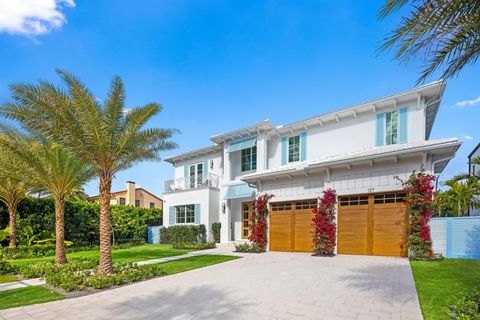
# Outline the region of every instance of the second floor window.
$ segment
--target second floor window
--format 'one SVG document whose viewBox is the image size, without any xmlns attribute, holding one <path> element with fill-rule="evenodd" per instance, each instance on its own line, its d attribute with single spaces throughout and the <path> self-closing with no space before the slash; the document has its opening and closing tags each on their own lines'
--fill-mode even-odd
<svg viewBox="0 0 480 320">
<path fill-rule="evenodd" d="M 126 199 L 122 197 L 120 197 L 119 200 L 119 204 L 121 205 L 125 205 L 126 203 Z"/>
<path fill-rule="evenodd" d="M 253 146 L 253 147 L 241 150 L 241 171 L 244 172 L 249 171 L 256 170 L 256 150 L 257 150 L 256 146 Z"/>
<path fill-rule="evenodd" d="M 140 207 L 140 200 L 135 200 L 135 207 Z"/>
<path fill-rule="evenodd" d="M 175 206 L 175 213 L 176 217 L 175 220 L 177 224 L 188 223 L 195 223 L 194 205 L 183 205 L 181 206 Z"/>
<path fill-rule="evenodd" d="M 288 162 L 292 162 L 299 161 L 300 159 L 300 137 L 298 134 L 297 136 L 293 136 L 288 138 Z"/>
<path fill-rule="evenodd" d="M 397 144 L 398 142 L 398 110 L 390 112 L 385 113 L 385 143 L 386 145 Z"/>
<path fill-rule="evenodd" d="M 149 203 L 150 208 L 155 208 L 155 203 L 154 202 L 150 202 L 150 205 Z"/>
</svg>

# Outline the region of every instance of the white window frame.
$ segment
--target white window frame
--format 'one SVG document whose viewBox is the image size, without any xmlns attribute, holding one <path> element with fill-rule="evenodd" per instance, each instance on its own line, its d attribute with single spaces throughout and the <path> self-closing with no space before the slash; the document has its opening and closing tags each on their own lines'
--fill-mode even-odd
<svg viewBox="0 0 480 320">
<path fill-rule="evenodd" d="M 399 124 L 399 120 L 400 114 L 399 110 L 393 110 L 388 112 L 384 112 L 384 141 L 385 145 L 394 145 L 399 143 L 399 130 L 400 132 Z M 394 138 L 393 131 L 393 122 L 391 121 L 392 125 L 392 131 L 389 135 L 387 132 L 388 125 L 387 120 L 387 114 L 389 114 L 392 120 L 394 112 L 396 115 L 396 130 L 395 134 L 396 140 L 397 141 L 393 142 L 393 136 Z M 390 144 L 389 141 L 389 137 L 390 139 Z"/>
<path fill-rule="evenodd" d="M 252 147 L 240 150 L 240 171 L 243 173 L 255 172 L 257 167 L 257 147 L 256 145 Z M 250 168 L 249 170 L 243 170 L 243 166 L 242 162 L 243 158 L 242 154 L 244 151 L 245 150 L 251 150 L 249 159 L 250 158 L 249 162 Z M 255 159 L 253 156 L 253 148 L 255 148 Z M 253 164 L 255 164 L 255 166 L 253 169 Z"/>
<path fill-rule="evenodd" d="M 194 164 L 190 164 L 188 167 L 188 184 L 189 188 L 197 188 L 197 187 L 202 185 L 205 180 L 204 173 L 205 175 L 205 170 L 203 162 L 199 162 Z M 202 172 L 200 176 L 199 171 L 198 169 L 200 165 L 202 169 Z M 192 166 L 194 169 L 194 174 L 192 177 L 192 170 L 191 172 Z M 192 178 L 193 176 L 193 180 L 192 182 Z"/>
<path fill-rule="evenodd" d="M 194 224 L 195 222 L 195 205 L 193 204 L 186 204 L 188 205 L 184 205 L 174 206 L 175 214 L 175 224 Z M 184 216 L 182 220 L 184 220 L 179 222 L 178 217 L 179 210 L 180 210 L 183 209 Z M 187 212 L 187 207 L 191 207 L 191 212 L 192 216 L 190 218 L 192 219 L 188 219 Z M 189 220 L 191 221 L 186 221 Z"/>
<path fill-rule="evenodd" d="M 287 137 L 287 163 L 290 163 L 299 162 L 301 158 L 301 154 L 302 150 L 301 149 L 301 134 L 295 134 L 297 135 L 292 135 Z M 298 136 L 298 158 L 299 159 L 290 161 L 290 139 L 293 138 L 297 138 Z"/>
</svg>

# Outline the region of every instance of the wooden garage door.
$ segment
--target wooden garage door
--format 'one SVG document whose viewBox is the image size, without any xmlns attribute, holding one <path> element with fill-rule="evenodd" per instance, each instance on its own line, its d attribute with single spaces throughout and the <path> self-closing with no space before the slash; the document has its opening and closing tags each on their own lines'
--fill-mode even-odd
<svg viewBox="0 0 480 320">
<path fill-rule="evenodd" d="M 383 193 L 385 194 L 366 195 L 344 196 L 339 196 L 338 219 L 338 253 L 343 254 L 355 254 L 388 256 L 406 256 L 406 236 L 408 220 L 406 206 L 404 205 L 405 197 L 405 193 Z"/>
<path fill-rule="evenodd" d="M 313 228 L 311 224 L 312 216 L 312 209 L 317 205 L 317 199 L 305 200 L 289 202 L 272 203 L 270 209 L 270 250 L 275 251 L 313 252 L 312 239 L 312 234 Z"/>
</svg>

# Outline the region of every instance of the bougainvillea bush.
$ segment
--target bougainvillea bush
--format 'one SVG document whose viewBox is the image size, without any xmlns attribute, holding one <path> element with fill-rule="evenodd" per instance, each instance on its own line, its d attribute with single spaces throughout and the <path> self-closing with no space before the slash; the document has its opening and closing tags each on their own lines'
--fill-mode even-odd
<svg viewBox="0 0 480 320">
<path fill-rule="evenodd" d="M 432 243 L 430 233 L 430 228 L 429 224 L 433 214 L 432 204 L 434 191 L 434 186 L 435 176 L 427 173 L 422 170 L 418 172 L 414 171 L 406 181 L 399 179 L 402 183 L 406 197 L 406 204 L 409 209 L 409 219 L 408 242 L 409 258 L 417 260 L 429 260 L 437 258 L 432 251 Z"/>
<path fill-rule="evenodd" d="M 337 196 L 336 191 L 332 189 L 327 189 L 319 199 L 318 206 L 312 210 L 313 212 L 312 224 L 314 228 L 313 237 L 314 250 L 316 255 L 330 256 L 334 255 L 335 245 L 336 247 L 336 234 L 337 228 L 335 214 L 335 209 L 337 201 Z"/>
<path fill-rule="evenodd" d="M 253 243 L 253 248 L 255 248 L 255 251 L 265 251 L 267 245 L 268 229 L 268 223 L 267 219 L 268 215 L 268 204 L 269 200 L 274 196 L 270 194 L 265 194 L 257 197 L 254 203 L 254 211 L 252 214 L 250 221 L 250 234 L 248 239 Z"/>
</svg>

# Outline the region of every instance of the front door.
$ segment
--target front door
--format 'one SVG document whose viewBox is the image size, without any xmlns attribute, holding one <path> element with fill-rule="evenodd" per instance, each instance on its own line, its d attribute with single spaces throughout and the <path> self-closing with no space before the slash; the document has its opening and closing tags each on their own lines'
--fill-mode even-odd
<svg viewBox="0 0 480 320">
<path fill-rule="evenodd" d="M 247 239 L 250 235 L 251 231 L 250 230 L 250 219 L 251 219 L 254 208 L 254 202 L 245 202 L 243 203 L 242 204 L 242 224 L 241 231 L 242 239 Z"/>
</svg>

